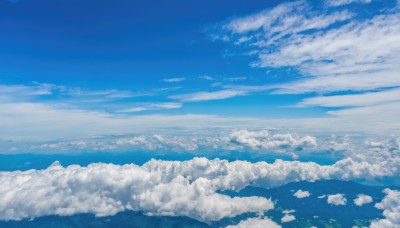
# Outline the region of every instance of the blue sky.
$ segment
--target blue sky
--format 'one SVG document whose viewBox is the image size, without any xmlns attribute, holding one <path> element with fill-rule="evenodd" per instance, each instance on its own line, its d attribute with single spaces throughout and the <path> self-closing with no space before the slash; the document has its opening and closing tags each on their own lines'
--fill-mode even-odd
<svg viewBox="0 0 400 228">
<path fill-rule="evenodd" d="M 351 181 L 372 185 L 398 186 L 400 176 L 400 0 L 293 0 L 199 1 L 177 0 L 162 1 L 102 0 L 0 0 L 0 184 L 0 221 L 29 220 L 49 215 L 66 216 L 89 213 L 97 217 L 112 216 L 127 210 L 154 216 L 184 216 L 209 224 L 220 221 L 235 223 L 240 227 L 277 227 L 297 219 L 302 225 L 313 221 L 273 197 L 258 194 L 258 188 L 273 188 L 300 181 L 341 180 L 321 189 L 331 189 L 322 196 L 316 189 L 294 189 L 284 198 L 304 208 L 305 203 L 312 202 L 335 211 L 346 205 L 353 210 L 362 206 L 383 212 L 371 223 L 371 227 L 399 227 L 400 191 L 385 189 L 380 197 L 353 192 Z M 229 192 L 249 187 L 257 187 L 244 196 L 233 197 Z M 363 222 L 350 213 L 346 217 L 357 225 Z M 275 208 L 279 212 L 276 218 L 267 213 Z M 326 219 L 310 214 L 314 220 Z M 299 201 L 310 196 L 311 201 Z"/>
<path fill-rule="evenodd" d="M 55 142 L 80 138 L 111 137 L 117 135 L 156 134 L 225 135 L 245 129 L 261 131 L 265 129 L 286 133 L 304 135 L 325 135 L 355 133 L 363 135 L 396 136 L 399 128 L 400 100 L 400 79 L 398 62 L 400 58 L 400 20 L 398 2 L 391 0 L 260 1 L 221 1 L 217 2 L 159 1 L 60 1 L 30 0 L 10 1 L 2 0 L 0 4 L 0 117 L 2 150 L 21 150 L 7 144 L 7 139 L 15 144 L 49 141 Z"/>
</svg>

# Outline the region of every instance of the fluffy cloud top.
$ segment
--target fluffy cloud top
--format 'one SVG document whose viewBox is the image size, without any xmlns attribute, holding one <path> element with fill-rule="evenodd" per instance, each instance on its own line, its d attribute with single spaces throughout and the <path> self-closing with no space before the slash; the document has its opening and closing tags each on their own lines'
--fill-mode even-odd
<svg viewBox="0 0 400 228">
<path fill-rule="evenodd" d="M 250 218 L 246 220 L 241 221 L 239 224 L 235 225 L 231 225 L 226 227 L 227 228 L 250 228 L 248 227 L 255 228 L 280 228 L 281 226 L 269 219 L 265 217 L 263 218 Z"/>
<path fill-rule="evenodd" d="M 361 206 L 365 204 L 371 203 L 373 201 L 372 197 L 364 194 L 359 194 L 355 200 L 354 198 L 354 204 L 358 206 Z"/>
<path fill-rule="evenodd" d="M 235 131 L 230 134 L 229 139 L 232 142 L 255 149 L 259 148 L 263 149 L 280 148 L 295 148 L 301 150 L 304 148 L 311 148 L 317 146 L 316 138 L 312 136 L 307 135 L 303 137 L 298 136 L 290 134 L 272 134 L 271 136 L 267 130 L 258 131 L 238 130 L 240 131 Z"/>
<path fill-rule="evenodd" d="M 224 133 L 215 133 L 215 135 L 185 135 L 179 134 L 175 135 L 167 134 L 124 136 L 69 141 L 44 143 L 21 149 L 23 151 L 46 151 L 50 150 L 65 151 L 81 151 L 89 149 L 92 151 L 128 151 L 137 150 L 164 151 L 189 152 L 193 153 L 206 150 L 225 150 L 245 151 L 274 152 L 291 155 L 300 151 L 307 152 L 317 149 L 317 142 L 315 137 L 310 135 L 298 136 L 297 134 L 287 133 L 283 134 L 277 133 L 270 133 L 266 130 L 254 131 L 242 130 Z"/>
<path fill-rule="evenodd" d="M 377 220 L 372 222 L 371 224 L 371 228 L 395 228 L 400 227 L 400 191 L 394 190 L 386 189 L 383 191 L 387 194 L 383 200 L 375 205 L 378 209 L 380 209 L 384 210 L 383 213 L 384 219 Z"/>
<path fill-rule="evenodd" d="M 285 215 L 281 218 L 281 222 L 284 223 L 290 222 L 295 220 L 296 218 L 292 213 L 296 212 L 294 211 L 296 210 L 285 210 L 281 212 Z"/>
<path fill-rule="evenodd" d="M 288 214 L 286 214 L 281 218 L 281 222 L 284 223 L 290 222 L 295 220 L 296 219 L 294 215 Z"/>
<path fill-rule="evenodd" d="M 0 179 L 4 186 L 0 191 L 0 220 L 16 220 L 47 215 L 70 215 L 78 213 L 93 213 L 97 216 L 113 215 L 124 210 L 143 211 L 149 215 L 187 216 L 205 222 L 215 221 L 227 217 L 231 217 L 248 212 L 256 212 L 270 210 L 275 206 L 270 200 L 260 197 L 236 197 L 232 198 L 215 192 L 224 185 L 218 186 L 214 185 L 215 177 L 207 175 L 207 166 L 209 161 L 202 159 L 196 159 L 187 163 L 165 162 L 150 162 L 141 167 L 134 165 L 127 165 L 121 166 L 109 164 L 94 164 L 84 167 L 74 165 L 64 168 L 57 163 L 45 170 L 32 170 L 24 172 L 0 172 Z"/>
<path fill-rule="evenodd" d="M 310 196 L 311 195 L 310 192 L 306 191 L 302 191 L 301 189 L 299 190 L 298 191 L 294 193 L 294 196 L 298 198 L 305 198 Z"/>
<path fill-rule="evenodd" d="M 143 211 L 150 215 L 187 216 L 201 221 L 208 222 L 249 212 L 261 212 L 274 208 L 272 201 L 261 197 L 230 197 L 217 192 L 231 189 L 237 191 L 249 185 L 268 188 L 296 181 L 314 181 L 323 179 L 355 180 L 360 178 L 373 179 L 378 177 L 394 175 L 398 168 L 399 162 L 374 164 L 346 159 L 325 167 L 312 162 L 291 162 L 279 160 L 273 163 L 237 161 L 229 162 L 225 160 L 200 158 L 181 162 L 171 161 L 152 160 L 142 166 L 133 165 L 119 165 L 95 163 L 85 167 L 72 165 L 65 168 L 56 163 L 44 170 L 35 170 L 7 172 L 0 172 L 0 182 L 2 186 L 0 190 L 0 220 L 14 220 L 49 215 L 70 215 L 78 213 L 93 213 L 98 216 L 112 215 L 124 210 Z M 328 202 L 339 204 L 344 201 L 344 195 L 338 194 L 328 197 Z"/>
<path fill-rule="evenodd" d="M 327 200 L 327 201 L 329 204 L 338 205 L 346 205 L 347 200 L 344 195 L 345 194 L 336 194 L 332 195 L 328 195 Z"/>
</svg>

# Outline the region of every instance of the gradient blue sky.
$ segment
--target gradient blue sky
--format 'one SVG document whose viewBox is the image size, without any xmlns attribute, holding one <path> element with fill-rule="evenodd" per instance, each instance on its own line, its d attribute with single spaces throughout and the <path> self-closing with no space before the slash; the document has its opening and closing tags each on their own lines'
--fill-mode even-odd
<svg viewBox="0 0 400 228">
<path fill-rule="evenodd" d="M 398 2 L 391 0 L 260 1 L 123 1 L 26 0 L 12 1 L 2 0 L 0 4 L 0 133 L 0 139 L 16 142 L 31 140 L 59 140 L 83 137 L 145 133 L 174 132 L 178 129 L 191 134 L 212 134 L 209 132 L 228 132 L 234 129 L 277 129 L 283 132 L 322 132 L 327 135 L 337 132 L 360 132 L 364 134 L 390 135 L 397 134 L 399 128 L 400 100 L 400 69 L 398 63 L 400 59 L 400 20 Z"/>
<path fill-rule="evenodd" d="M 400 191 L 387 189 L 377 195 L 363 187 L 359 192 L 349 180 L 371 185 L 398 186 L 400 181 L 400 0 L 244 0 L 240 1 L 138 0 L 0 0 L 0 184 L 0 220 L 6 225 L 30 224 L 33 219 L 49 215 L 66 216 L 89 213 L 99 216 L 113 216 L 122 211 L 134 211 L 153 216 L 183 216 L 220 227 L 219 220 L 245 227 L 276 227 L 298 219 L 287 226 L 310 224 L 316 220 L 332 220 L 326 208 L 338 216 L 337 211 L 356 211 L 373 219 L 371 227 L 399 227 Z M 260 188 L 275 188 L 294 181 L 342 180 L 338 182 L 318 182 L 314 184 L 287 185 L 279 195 L 294 205 L 286 205 L 278 196 L 263 194 Z M 356 225 L 366 222 L 351 212 L 344 217 Z M 301 210 L 305 205 L 321 210 L 322 214 Z M 119 222 L 118 216 L 103 219 L 109 221 Z M 233 197 L 233 192 L 242 190 L 244 194 Z M 7 222 L 23 219 L 23 223 Z"/>
</svg>

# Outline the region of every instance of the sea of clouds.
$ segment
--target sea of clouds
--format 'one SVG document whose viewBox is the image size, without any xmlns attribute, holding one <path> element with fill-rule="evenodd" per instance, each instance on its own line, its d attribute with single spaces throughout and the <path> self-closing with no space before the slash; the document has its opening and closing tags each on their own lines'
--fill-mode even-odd
<svg viewBox="0 0 400 228">
<path fill-rule="evenodd" d="M 278 160 L 273 163 L 259 162 L 236 161 L 230 162 L 226 160 L 201 158 L 195 158 L 187 161 L 174 161 L 152 160 L 141 166 L 133 164 L 121 165 L 94 163 L 84 167 L 77 165 L 63 167 L 57 162 L 43 170 L 36 170 L 5 172 L 0 172 L 0 220 L 17 220 L 26 219 L 49 215 L 71 215 L 81 213 L 92 213 L 98 216 L 109 216 L 125 210 L 141 211 L 148 215 L 175 216 L 185 216 L 208 223 L 250 212 L 261 214 L 274 208 L 274 202 L 270 199 L 259 197 L 231 197 L 220 193 L 225 190 L 239 191 L 247 186 L 255 186 L 269 188 L 296 181 L 313 181 L 327 179 L 349 180 L 372 179 L 399 175 L 400 165 L 400 160 L 387 160 L 374 164 L 354 161 L 350 158 L 339 161 L 332 165 L 322 165 L 312 162 L 286 161 Z M 374 221 L 373 225 L 380 224 L 399 224 L 399 214 L 400 202 L 399 191 L 385 190 L 387 196 L 377 207 L 383 210 L 385 218 L 379 221 Z M 261 222 L 268 222 L 266 217 Z M 250 220 L 242 224 L 256 221 Z"/>
</svg>

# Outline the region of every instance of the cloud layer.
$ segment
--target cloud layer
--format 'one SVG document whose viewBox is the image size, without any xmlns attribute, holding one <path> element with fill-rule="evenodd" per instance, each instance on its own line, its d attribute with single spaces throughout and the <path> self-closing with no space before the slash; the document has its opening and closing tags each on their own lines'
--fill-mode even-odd
<svg viewBox="0 0 400 228">
<path fill-rule="evenodd" d="M 355 162 L 350 159 L 342 160 L 331 166 L 322 166 L 312 162 L 287 162 L 279 160 L 271 164 L 263 162 L 253 163 L 243 161 L 209 160 L 205 158 L 197 158 L 183 162 L 152 160 L 142 166 L 133 165 L 118 165 L 95 163 L 85 167 L 74 165 L 65 168 L 56 163 L 44 170 L 37 170 L 6 172 L 0 172 L 0 181 L 3 186 L 0 190 L 0 220 L 16 220 L 47 215 L 70 215 L 78 213 L 93 213 L 98 216 L 113 215 L 121 211 L 127 210 L 142 211 L 149 215 L 187 216 L 205 222 L 216 221 L 227 217 L 231 217 L 248 212 L 261 212 L 272 209 L 274 205 L 270 199 L 259 197 L 231 197 L 218 193 L 218 191 L 231 190 L 237 191 L 249 185 L 268 188 L 281 185 L 295 181 L 314 181 L 322 179 L 356 180 L 365 179 L 373 179 L 386 176 L 398 175 L 400 161 L 395 161 L 377 164 L 371 164 L 364 162 Z M 343 197 L 339 196 L 330 197 L 336 202 L 343 201 Z"/>
<path fill-rule="evenodd" d="M 152 161 L 142 167 L 131 165 L 122 166 L 101 164 L 93 164 L 87 167 L 71 166 L 64 168 L 57 163 L 45 170 L 21 172 L 1 173 L 0 178 L 5 187 L 1 189 L 0 206 L 0 220 L 16 220 L 47 215 L 70 215 L 78 213 L 93 213 L 97 216 L 113 215 L 124 210 L 144 211 L 147 215 L 187 216 L 205 222 L 215 221 L 227 217 L 231 217 L 248 212 L 256 212 L 270 210 L 275 206 L 270 200 L 259 197 L 236 197 L 232 198 L 215 192 L 223 186 L 215 186 L 213 178 L 201 172 L 210 171 L 206 166 L 209 161 L 202 159 L 198 159 L 185 163 L 164 162 Z M 176 167 L 178 172 L 173 172 Z"/>
</svg>

